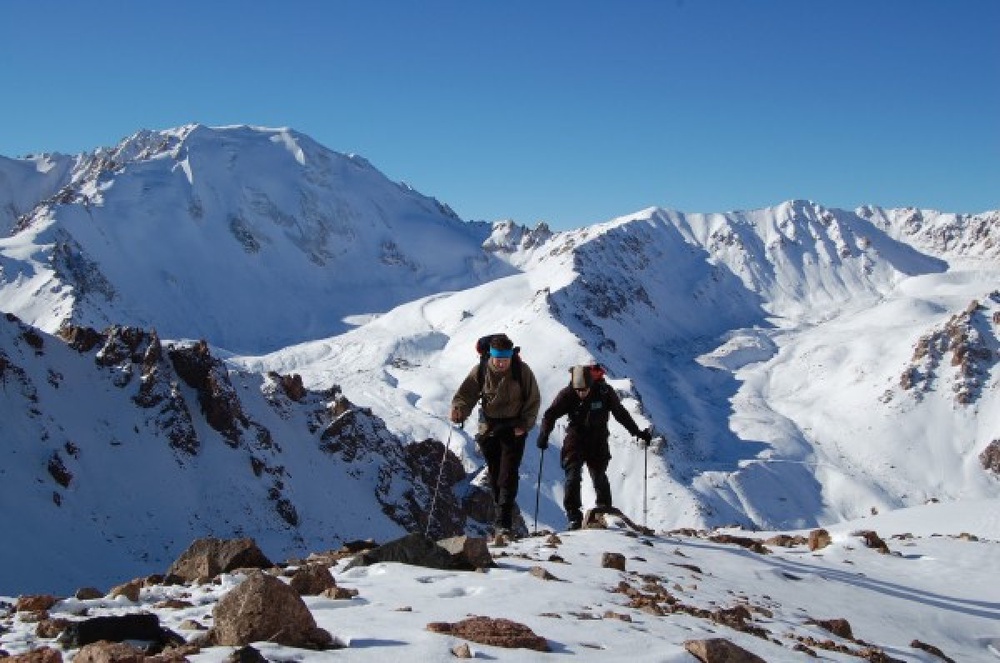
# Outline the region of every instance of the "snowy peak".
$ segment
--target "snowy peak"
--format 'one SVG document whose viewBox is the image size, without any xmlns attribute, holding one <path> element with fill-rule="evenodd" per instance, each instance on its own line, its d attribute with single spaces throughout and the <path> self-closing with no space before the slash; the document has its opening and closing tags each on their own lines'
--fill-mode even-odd
<svg viewBox="0 0 1000 663">
<path fill-rule="evenodd" d="M 345 318 L 383 312 L 390 306 L 441 290 L 465 288 L 514 270 L 482 249 L 484 229 L 462 223 L 447 206 L 386 178 L 362 159 L 340 155 L 291 130 L 192 125 L 162 132 L 140 131 L 115 147 L 81 157 L 69 183 L 21 217 L 14 236 L 0 242 L 0 255 L 9 257 L 0 285 L 9 294 L 7 310 L 51 332 L 66 323 L 102 328 L 115 323 L 155 328 L 167 337 L 201 337 L 232 350 L 261 351 L 346 330 Z"/>
</svg>

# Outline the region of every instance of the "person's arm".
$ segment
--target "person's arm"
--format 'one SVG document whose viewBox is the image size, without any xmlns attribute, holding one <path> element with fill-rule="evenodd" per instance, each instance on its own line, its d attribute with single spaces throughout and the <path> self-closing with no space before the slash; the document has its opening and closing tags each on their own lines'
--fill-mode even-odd
<svg viewBox="0 0 1000 663">
<path fill-rule="evenodd" d="M 641 432 L 630 413 L 625 409 L 613 388 L 608 384 L 606 398 L 610 411 L 618 422 L 634 437 L 641 437 Z"/>
<path fill-rule="evenodd" d="M 558 393 L 553 401 L 544 413 L 541 421 L 537 443 L 538 448 L 545 450 L 548 445 L 548 439 L 554 427 L 556 421 L 561 417 L 569 413 L 569 407 L 567 404 L 567 396 L 570 392 L 565 388 Z"/>
<path fill-rule="evenodd" d="M 478 366 L 475 366 L 466 377 L 453 397 L 451 405 L 451 409 L 450 418 L 453 423 L 462 423 L 468 418 L 479 399 L 481 391 L 481 387 L 477 381 L 478 373 Z"/>
<path fill-rule="evenodd" d="M 522 363 L 521 368 L 521 378 L 524 382 L 524 390 L 526 393 L 526 400 L 520 411 L 519 422 L 515 429 L 516 435 L 524 435 L 535 425 L 540 408 L 541 400 L 539 387 L 531 369 L 526 364 Z"/>
</svg>

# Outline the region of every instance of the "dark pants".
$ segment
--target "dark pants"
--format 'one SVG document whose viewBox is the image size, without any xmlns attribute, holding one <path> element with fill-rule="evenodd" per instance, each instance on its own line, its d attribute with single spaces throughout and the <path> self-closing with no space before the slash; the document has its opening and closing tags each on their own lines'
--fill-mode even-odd
<svg viewBox="0 0 1000 663">
<path fill-rule="evenodd" d="M 593 483 L 596 495 L 596 508 L 612 508 L 612 498 L 610 485 L 606 472 L 610 459 L 605 458 L 582 460 L 578 458 L 565 459 L 562 464 L 566 483 L 563 504 L 569 522 L 578 522 L 582 521 L 581 498 L 582 470 L 585 464 Z"/>
<path fill-rule="evenodd" d="M 511 529 L 519 482 L 519 468 L 524 452 L 526 436 L 517 436 L 512 428 L 504 428 L 484 435 L 479 438 L 480 448 L 487 462 L 488 479 L 497 511 L 495 519 L 495 527 Z"/>
</svg>

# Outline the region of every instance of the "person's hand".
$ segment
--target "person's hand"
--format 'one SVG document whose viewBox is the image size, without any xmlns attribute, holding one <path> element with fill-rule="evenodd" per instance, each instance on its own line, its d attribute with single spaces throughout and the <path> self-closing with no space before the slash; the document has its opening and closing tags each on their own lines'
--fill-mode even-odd
<svg viewBox="0 0 1000 663">
<path fill-rule="evenodd" d="M 647 428 L 639 432 L 638 432 L 636 436 L 643 441 L 645 447 L 648 447 L 650 445 L 652 438 L 652 433 L 651 428 Z"/>
<path fill-rule="evenodd" d="M 451 408 L 450 418 L 451 422 L 456 424 L 460 424 L 464 423 L 465 418 L 464 414 L 460 408 Z"/>
<path fill-rule="evenodd" d="M 539 449 L 544 451 L 548 446 L 548 433 L 539 433 L 536 444 Z"/>
</svg>

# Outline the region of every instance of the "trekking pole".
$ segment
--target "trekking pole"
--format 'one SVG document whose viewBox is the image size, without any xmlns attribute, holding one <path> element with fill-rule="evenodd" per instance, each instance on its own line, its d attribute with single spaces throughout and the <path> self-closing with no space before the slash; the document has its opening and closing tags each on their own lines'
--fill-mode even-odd
<svg viewBox="0 0 1000 663">
<path fill-rule="evenodd" d="M 439 490 L 444 467 L 451 438 L 454 428 L 449 425 L 449 433 L 446 441 L 443 447 L 443 451 L 435 488 L 433 494 L 431 503 L 428 514 L 427 525 L 425 529 L 425 538 L 429 538 L 429 533 L 431 525 L 433 521 L 433 515 L 437 497 Z"/>
<path fill-rule="evenodd" d="M 534 522 L 533 533 L 537 533 L 538 529 L 537 526 L 539 509 L 540 487 L 545 449 L 541 449 L 538 474 L 538 477 L 536 489 L 536 500 L 534 516 Z"/>
<path fill-rule="evenodd" d="M 647 479 L 648 457 L 648 449 L 649 445 L 644 443 L 644 470 L 643 493 L 643 527 L 647 529 Z"/>
</svg>

